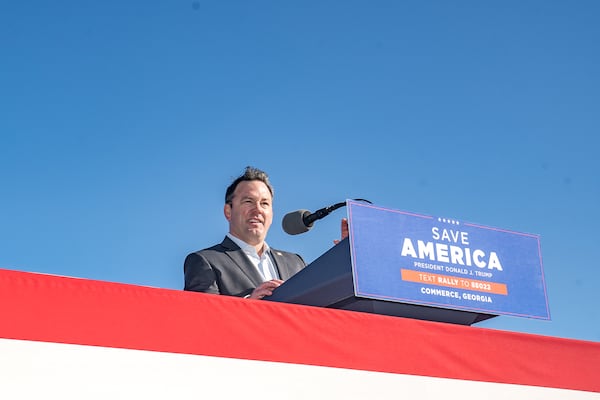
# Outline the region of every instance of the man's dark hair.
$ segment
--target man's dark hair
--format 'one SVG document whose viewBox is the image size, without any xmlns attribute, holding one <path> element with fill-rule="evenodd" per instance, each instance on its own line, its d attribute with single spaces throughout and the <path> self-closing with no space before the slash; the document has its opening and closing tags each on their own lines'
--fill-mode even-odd
<svg viewBox="0 0 600 400">
<path fill-rule="evenodd" d="M 240 182 L 245 181 L 250 181 L 257 180 L 263 182 L 270 191 L 272 198 L 274 194 L 274 190 L 269 180 L 267 173 L 255 167 L 247 166 L 245 169 L 244 173 L 235 179 L 226 190 L 225 199 L 225 204 L 231 204 L 235 190 Z"/>
</svg>

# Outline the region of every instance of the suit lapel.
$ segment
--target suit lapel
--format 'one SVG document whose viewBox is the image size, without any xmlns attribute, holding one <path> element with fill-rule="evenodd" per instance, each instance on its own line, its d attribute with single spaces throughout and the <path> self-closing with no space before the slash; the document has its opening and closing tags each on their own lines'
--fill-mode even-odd
<svg viewBox="0 0 600 400">
<path fill-rule="evenodd" d="M 279 251 L 271 248 L 271 251 L 272 259 L 279 274 L 280 279 L 285 280 L 286 280 L 291 277 L 290 276 L 289 270 L 286 268 L 281 267 L 285 265 L 286 265 L 284 260 L 283 258 L 283 254 Z"/>
<path fill-rule="evenodd" d="M 259 286 L 263 282 L 263 278 L 256 268 L 247 257 L 241 248 L 230 239 L 226 236 L 221 245 L 226 248 L 226 253 L 231 259 L 243 274 L 247 276 L 251 280 L 255 286 Z"/>
</svg>

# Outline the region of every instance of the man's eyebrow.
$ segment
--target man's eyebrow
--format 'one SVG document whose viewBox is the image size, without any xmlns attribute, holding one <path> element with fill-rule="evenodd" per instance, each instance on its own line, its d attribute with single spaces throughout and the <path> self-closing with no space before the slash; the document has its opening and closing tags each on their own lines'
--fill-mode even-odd
<svg viewBox="0 0 600 400">
<path fill-rule="evenodd" d="M 271 202 L 272 200 L 272 198 L 266 197 L 259 197 L 250 195 L 246 195 L 241 197 L 240 198 L 241 201 L 248 200 L 252 200 L 267 201 Z"/>
</svg>

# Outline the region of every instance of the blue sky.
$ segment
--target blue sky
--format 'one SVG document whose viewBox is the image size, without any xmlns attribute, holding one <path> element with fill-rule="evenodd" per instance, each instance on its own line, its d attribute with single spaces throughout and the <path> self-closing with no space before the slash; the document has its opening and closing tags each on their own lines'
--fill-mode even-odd
<svg viewBox="0 0 600 400">
<path fill-rule="evenodd" d="M 328 249 L 339 235 L 340 209 L 302 236 L 288 236 L 279 226 L 284 213 L 301 208 L 314 210 L 349 198 L 366 198 L 381 206 L 471 222 L 540 235 L 552 322 L 501 316 L 477 326 L 600 342 L 598 236 L 600 194 L 599 127 L 600 94 L 599 5 L 596 1 L 561 2 L 557 1 L 153 1 L 101 2 L 100 1 L 6 2 L 0 15 L 0 200 L 0 267 L 174 289 L 183 288 L 182 262 L 188 253 L 221 241 L 228 227 L 221 211 L 225 188 L 248 164 L 267 170 L 275 186 L 274 223 L 267 240 L 271 246 L 301 253 L 309 263 Z"/>
</svg>

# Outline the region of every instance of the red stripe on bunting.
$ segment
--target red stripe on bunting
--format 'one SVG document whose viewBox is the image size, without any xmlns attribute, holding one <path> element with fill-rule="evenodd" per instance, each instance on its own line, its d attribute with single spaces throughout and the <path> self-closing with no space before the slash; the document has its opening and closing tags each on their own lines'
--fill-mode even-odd
<svg viewBox="0 0 600 400">
<path fill-rule="evenodd" d="M 244 299 L 222 296 L 4 270 L 0 271 L 0 338 L 19 339 L 190 354 L 313 365 L 468 380 L 518 384 L 600 392 L 600 343 L 564 339 L 345 311 Z"/>
</svg>

